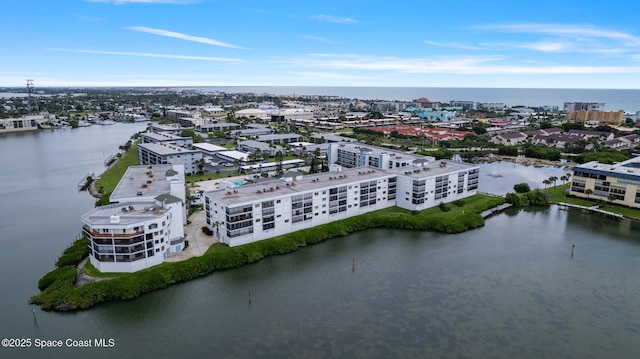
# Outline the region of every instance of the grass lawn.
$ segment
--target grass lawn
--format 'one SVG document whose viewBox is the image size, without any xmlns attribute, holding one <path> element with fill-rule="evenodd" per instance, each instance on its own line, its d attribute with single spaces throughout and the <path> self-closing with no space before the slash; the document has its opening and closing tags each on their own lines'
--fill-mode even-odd
<svg viewBox="0 0 640 359">
<path fill-rule="evenodd" d="M 113 191 L 128 168 L 128 167 L 138 165 L 138 156 L 137 145 L 133 145 L 130 149 L 109 168 L 100 176 L 100 179 L 96 180 L 95 188 L 103 194 L 109 194 Z"/>
<path fill-rule="evenodd" d="M 92 265 L 90 261 L 87 261 L 83 269 L 84 274 L 88 275 L 89 276 L 97 278 L 113 278 L 126 276 L 131 275 L 131 273 L 127 273 L 117 272 L 118 273 L 101 272 Z"/>
<path fill-rule="evenodd" d="M 235 167 L 231 169 L 219 169 L 220 173 L 211 172 L 200 174 L 187 175 L 185 179 L 187 183 L 192 183 L 202 181 L 218 179 L 223 179 L 229 177 L 239 176 L 243 174 L 238 173 Z"/>
</svg>

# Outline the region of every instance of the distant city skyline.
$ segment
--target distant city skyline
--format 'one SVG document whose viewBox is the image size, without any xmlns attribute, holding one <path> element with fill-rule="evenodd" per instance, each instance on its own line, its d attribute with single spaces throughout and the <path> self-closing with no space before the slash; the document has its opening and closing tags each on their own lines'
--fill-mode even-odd
<svg viewBox="0 0 640 359">
<path fill-rule="evenodd" d="M 359 0 L 312 2 L 301 1 L 161 0 L 27 0 L 10 2 L 0 16 L 0 26 L 5 38 L 0 56 L 0 87 L 24 87 L 27 79 L 34 79 L 36 87 L 69 86 L 350 86 L 417 87 L 583 88 L 637 89 L 640 82 L 640 32 L 634 20 L 640 5 L 630 1 L 550 1 L 524 2 L 456 0 L 443 2 L 419 1 L 372 2 Z"/>
</svg>

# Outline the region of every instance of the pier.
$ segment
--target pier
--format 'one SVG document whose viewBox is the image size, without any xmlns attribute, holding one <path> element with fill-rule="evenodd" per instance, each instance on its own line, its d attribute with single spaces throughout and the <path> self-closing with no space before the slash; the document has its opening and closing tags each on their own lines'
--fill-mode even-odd
<svg viewBox="0 0 640 359">
<path fill-rule="evenodd" d="M 79 183 L 78 185 L 78 189 L 79 191 L 83 191 L 86 190 L 91 183 L 95 178 L 95 173 L 93 172 L 88 172 Z"/>
<path fill-rule="evenodd" d="M 482 212 L 479 214 L 485 219 L 493 215 L 501 212 L 511 207 L 513 205 L 509 203 L 505 203 L 498 206 Z"/>
<path fill-rule="evenodd" d="M 105 158 L 104 164 L 105 166 L 109 166 L 117 160 L 117 155 L 113 155 L 112 153 L 106 160 Z"/>
<path fill-rule="evenodd" d="M 623 215 L 603 210 L 599 209 L 597 205 L 589 207 L 561 202 L 557 204 L 560 209 L 566 210 L 569 208 L 580 209 L 583 213 L 596 214 L 606 217 L 621 220 L 625 218 Z"/>
</svg>

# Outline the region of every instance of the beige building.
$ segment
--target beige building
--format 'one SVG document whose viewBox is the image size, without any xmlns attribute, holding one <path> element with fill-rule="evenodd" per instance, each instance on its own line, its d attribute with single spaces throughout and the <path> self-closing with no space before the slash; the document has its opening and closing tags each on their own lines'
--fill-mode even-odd
<svg viewBox="0 0 640 359">
<path fill-rule="evenodd" d="M 605 164 L 594 161 L 590 162 L 574 167 L 570 194 L 578 197 L 589 198 L 596 198 L 622 205 L 634 208 L 640 208 L 640 157 L 636 157 L 613 165 Z"/>
<path fill-rule="evenodd" d="M 575 122 L 581 123 L 592 122 L 599 122 L 605 124 L 618 125 L 622 124 L 624 113 L 622 110 L 615 112 L 594 111 L 576 110 L 572 110 L 569 114 L 569 120 Z"/>
</svg>

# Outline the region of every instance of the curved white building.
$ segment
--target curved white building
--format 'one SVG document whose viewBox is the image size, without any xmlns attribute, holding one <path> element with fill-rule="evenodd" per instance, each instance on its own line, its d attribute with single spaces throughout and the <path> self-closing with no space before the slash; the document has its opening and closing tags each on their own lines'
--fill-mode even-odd
<svg viewBox="0 0 640 359">
<path fill-rule="evenodd" d="M 159 196 L 157 201 L 151 205 L 147 202 L 133 202 L 97 207 L 81 216 L 83 231 L 89 239 L 89 257 L 92 264 L 102 272 L 133 272 L 162 263 L 169 253 L 182 251 L 183 246 L 181 200 L 169 195 Z M 180 227 L 176 228 L 176 222 Z M 176 238 L 175 234 L 180 235 Z"/>
</svg>

